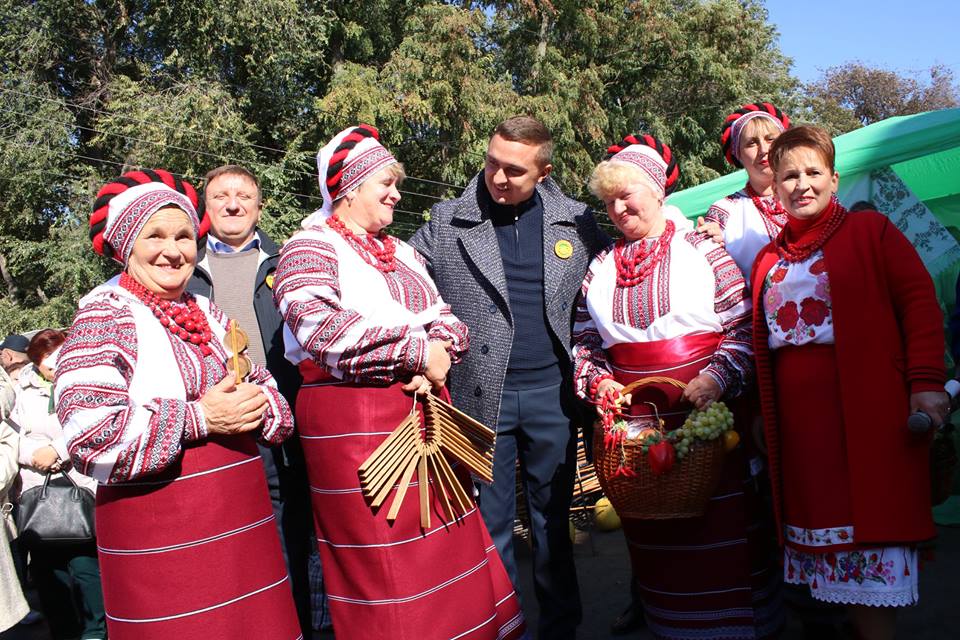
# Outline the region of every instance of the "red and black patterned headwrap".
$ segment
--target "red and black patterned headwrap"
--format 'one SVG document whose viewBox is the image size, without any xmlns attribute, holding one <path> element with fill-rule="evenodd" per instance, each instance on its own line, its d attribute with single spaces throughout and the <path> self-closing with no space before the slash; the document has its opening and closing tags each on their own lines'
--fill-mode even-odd
<svg viewBox="0 0 960 640">
<path fill-rule="evenodd" d="M 666 196 L 674 191 L 679 181 L 680 173 L 678 164 L 669 146 L 648 134 L 632 134 L 624 137 L 621 142 L 608 147 L 606 160 L 611 160 L 615 156 L 629 151 L 628 146 L 638 145 L 652 149 L 665 164 L 663 189 Z"/>
<path fill-rule="evenodd" d="M 773 104 L 767 102 L 746 104 L 726 117 L 723 126 L 720 139 L 724 155 L 728 162 L 739 168 L 744 167 L 736 156 L 740 132 L 747 122 L 754 117 L 767 117 L 774 121 L 782 131 L 788 129 L 790 125 L 790 120 L 788 116 Z"/>
<path fill-rule="evenodd" d="M 89 235 L 94 249 L 98 254 L 123 262 L 123 257 L 116 255 L 116 250 L 104 237 L 110 218 L 110 205 L 116 196 L 134 187 L 152 183 L 161 183 L 187 198 L 195 211 L 199 220 L 198 243 L 203 239 L 209 230 L 210 223 L 205 211 L 203 199 L 189 182 L 185 181 L 162 169 L 145 169 L 125 173 L 102 187 L 97 193 L 89 223 L 90 227 Z"/>
<path fill-rule="evenodd" d="M 379 133 L 375 127 L 363 123 L 352 129 L 346 136 L 342 138 L 334 150 L 326 169 L 325 181 L 331 200 L 336 200 L 345 185 L 349 181 L 350 175 L 344 182 L 344 169 L 352 150 L 364 139 L 369 138 L 379 141 Z"/>
</svg>

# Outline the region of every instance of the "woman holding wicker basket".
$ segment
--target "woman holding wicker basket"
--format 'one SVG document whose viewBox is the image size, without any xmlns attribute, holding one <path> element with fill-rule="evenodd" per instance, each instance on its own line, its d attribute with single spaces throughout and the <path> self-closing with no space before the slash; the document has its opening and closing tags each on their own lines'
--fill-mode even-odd
<svg viewBox="0 0 960 640">
<path fill-rule="evenodd" d="M 595 463 L 605 491 L 620 513 L 632 563 L 637 597 L 641 600 L 650 630 L 659 638 L 682 638 L 719 632 L 730 638 L 759 638 L 773 635 L 783 622 L 775 598 L 776 575 L 771 568 L 744 457 L 733 436 L 726 437 L 731 450 L 724 455 L 722 441 L 697 440 L 693 435 L 714 434 L 714 417 L 697 427 L 684 423 L 693 407 L 708 411 L 714 401 L 739 395 L 753 371 L 750 329 L 750 305 L 739 268 L 723 248 L 694 233 L 683 233 L 665 212 L 664 199 L 676 184 L 680 172 L 669 148 L 649 135 L 626 137 L 592 173 L 589 189 L 605 203 L 610 220 L 625 236 L 594 259 L 585 278 L 575 320 L 573 351 L 578 394 L 595 403 L 604 419 L 595 436 Z M 699 474 L 711 481 L 697 509 L 684 507 L 686 483 L 707 485 L 693 477 Z M 675 485 L 669 492 L 648 491 L 643 483 L 654 474 Z"/>
</svg>

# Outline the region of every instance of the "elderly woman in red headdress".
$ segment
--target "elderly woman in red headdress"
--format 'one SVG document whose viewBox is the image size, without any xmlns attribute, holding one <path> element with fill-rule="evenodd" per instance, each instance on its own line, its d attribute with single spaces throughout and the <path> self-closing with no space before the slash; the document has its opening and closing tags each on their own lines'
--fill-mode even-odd
<svg viewBox="0 0 960 640">
<path fill-rule="evenodd" d="M 736 167 L 745 169 L 748 179 L 743 188 L 716 202 L 710 207 L 699 230 L 705 230 L 723 243 L 725 248 L 737 264 L 745 278 L 749 278 L 751 268 L 757 253 L 777 235 L 786 223 L 786 213 L 773 191 L 773 175 L 768 156 L 773 141 L 790 126 L 789 117 L 770 102 L 745 104 L 725 118 L 721 136 L 721 143 L 726 160 Z"/>
<path fill-rule="evenodd" d="M 813 598 L 847 605 L 861 638 L 893 638 L 896 608 L 917 603 L 917 543 L 936 535 L 930 513 L 929 438 L 910 432 L 906 426 L 909 411 L 923 410 L 939 425 L 947 416 L 942 320 L 931 279 L 911 244 L 889 219 L 873 210 L 848 214 L 835 198 L 839 177 L 834 168 L 835 149 L 829 135 L 820 128 L 803 126 L 791 129 L 776 139 L 769 153 L 776 191 L 788 217 L 783 231 L 757 257 L 753 272 L 754 338 L 778 533 L 784 546 L 785 581 L 809 586 Z"/>
<path fill-rule="evenodd" d="M 254 365 L 243 383 L 225 367 L 230 353 L 225 346 L 229 322 L 209 300 L 184 292 L 195 265 L 198 238 L 203 228 L 197 212 L 198 197 L 192 187 L 163 170 L 129 172 L 100 189 L 90 222 L 94 249 L 123 265 L 123 273 L 85 295 L 58 358 L 56 393 L 58 412 L 74 466 L 99 481 L 96 512 L 98 547 L 110 639 L 155 640 L 217 638 L 255 638 L 293 640 L 301 637 L 255 438 L 267 444 L 278 444 L 292 433 L 293 423 L 289 408 L 266 370 Z"/>
<path fill-rule="evenodd" d="M 664 199 L 679 178 L 676 162 L 667 146 L 647 135 L 629 137 L 609 150 L 611 155 L 595 168 L 589 188 L 605 203 L 609 217 L 624 236 L 593 260 L 585 278 L 574 327 L 575 382 L 582 398 L 595 402 L 638 378 L 655 375 L 671 377 L 687 384 L 685 391 L 659 383 L 633 392 L 629 413 L 635 417 L 664 417 L 667 429 L 679 428 L 694 405 L 701 409 L 718 399 L 738 396 L 752 374 L 748 300 L 739 268 L 724 250 L 697 233 L 681 233 L 664 212 Z M 672 520 L 622 519 L 637 589 L 651 631 L 659 638 L 721 637 L 728 638 L 759 638 L 774 635 L 782 620 L 775 596 L 776 574 L 769 568 L 757 522 L 757 511 L 742 449 L 736 448 L 726 456 L 720 485 L 700 518 Z"/>
<path fill-rule="evenodd" d="M 400 198 L 398 187 L 404 169 L 379 141 L 376 129 L 363 125 L 343 130 L 321 149 L 317 159 L 324 206 L 305 220 L 302 229 L 284 245 L 274 284 L 275 299 L 285 319 L 287 358 L 298 364 L 304 379 L 295 410 L 308 468 L 325 585 L 337 638 L 390 638 L 396 640 L 431 638 L 515 639 L 525 635 L 525 623 L 508 576 L 476 508 L 451 523 L 435 517 L 431 528 L 422 530 L 416 491 L 408 492 L 394 523 L 388 523 L 385 512 L 372 510 L 362 495 L 357 469 L 411 411 L 411 394 L 442 388 L 450 366 L 467 348 L 467 328 L 441 299 L 419 255 L 409 245 L 385 232 Z M 436 487 L 431 485 L 427 507 L 435 514 L 441 513 Z"/>
</svg>

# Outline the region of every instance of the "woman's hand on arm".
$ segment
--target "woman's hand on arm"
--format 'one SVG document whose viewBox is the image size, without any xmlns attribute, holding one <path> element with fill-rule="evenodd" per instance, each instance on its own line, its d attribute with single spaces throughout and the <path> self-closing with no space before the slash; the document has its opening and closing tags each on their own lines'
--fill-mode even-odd
<svg viewBox="0 0 960 640">
<path fill-rule="evenodd" d="M 683 393 L 683 398 L 694 404 L 696 408 L 701 410 L 707 407 L 711 403 L 719 399 L 723 391 L 720 385 L 712 375 L 705 373 L 701 373 L 688 383 Z"/>
<path fill-rule="evenodd" d="M 220 382 L 209 389 L 199 400 L 209 434 L 236 434 L 251 431 L 260 425 L 268 406 L 266 397 L 258 385 L 247 383 L 236 384 L 233 377 L 228 375 Z"/>
<path fill-rule="evenodd" d="M 697 217 L 697 223 L 696 232 L 706 235 L 711 241 L 718 245 L 724 245 L 724 236 L 723 231 L 718 222 L 705 220 L 703 216 Z"/>
</svg>

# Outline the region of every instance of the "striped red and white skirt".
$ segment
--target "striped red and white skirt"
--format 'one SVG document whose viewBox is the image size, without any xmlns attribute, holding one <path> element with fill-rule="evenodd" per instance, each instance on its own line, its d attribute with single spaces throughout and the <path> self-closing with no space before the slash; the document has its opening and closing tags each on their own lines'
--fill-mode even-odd
<svg viewBox="0 0 960 640">
<path fill-rule="evenodd" d="M 269 497 L 263 468 L 253 437 L 245 436 L 213 436 L 204 442 L 186 447 L 179 463 L 161 475 L 98 488 L 96 514 L 99 557 L 109 637 L 113 640 L 206 640 L 212 638 L 245 638 L 293 640 L 301 636 Z"/>
<path fill-rule="evenodd" d="M 771 528 L 762 521 L 762 509 L 741 447 L 726 455 L 720 482 L 702 517 L 671 520 L 621 519 L 635 578 L 650 631 L 658 638 L 700 638 L 749 639 L 773 637 L 784 624 L 779 591 L 780 580 Z M 687 383 L 698 375 L 714 352 L 720 337 L 716 334 L 696 334 L 675 339 L 644 343 L 616 345 L 607 351 L 617 381 L 626 384 L 644 376 L 665 376 Z M 669 430 L 681 426 L 692 407 L 681 399 L 682 391 L 668 384 L 655 384 L 633 391 L 634 414 L 641 415 L 653 412 L 643 402 L 653 402 Z"/>
<path fill-rule="evenodd" d="M 397 384 L 387 387 L 366 387 L 348 384 L 312 383 L 308 377 L 297 398 L 296 415 L 307 463 L 318 542 L 334 631 L 339 640 L 385 638 L 394 640 L 459 639 L 510 639 L 526 637 L 526 626 L 515 591 L 476 508 L 453 522 L 445 522 L 440 501 L 431 486 L 431 527 L 421 530 L 419 499 L 415 476 L 394 524 L 386 521 L 392 494 L 381 508 L 373 511 L 359 489 L 358 467 L 410 412 L 413 400 Z M 457 468 L 459 479 L 469 488 L 469 479 Z"/>
</svg>

